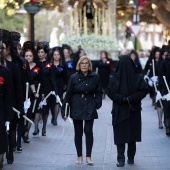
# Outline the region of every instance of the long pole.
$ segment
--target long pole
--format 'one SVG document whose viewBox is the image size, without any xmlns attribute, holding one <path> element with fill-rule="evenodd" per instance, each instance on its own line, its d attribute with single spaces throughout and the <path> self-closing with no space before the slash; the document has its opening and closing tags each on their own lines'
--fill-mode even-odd
<svg viewBox="0 0 170 170">
<path fill-rule="evenodd" d="M 30 28 L 31 31 L 31 40 L 34 44 L 34 15 L 36 14 L 28 14 L 30 15 L 30 18 L 31 22 L 30 23 L 31 27 L 30 25 L 31 29 Z"/>
<path fill-rule="evenodd" d="M 136 26 L 138 23 L 138 8 L 139 4 L 138 0 L 136 0 L 136 9 L 135 22 Z M 137 50 L 137 37 L 135 37 L 135 50 Z"/>
</svg>

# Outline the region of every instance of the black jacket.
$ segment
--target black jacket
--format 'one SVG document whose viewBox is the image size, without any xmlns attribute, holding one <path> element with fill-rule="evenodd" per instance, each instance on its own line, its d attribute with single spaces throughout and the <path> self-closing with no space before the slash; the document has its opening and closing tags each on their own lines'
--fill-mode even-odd
<svg viewBox="0 0 170 170">
<path fill-rule="evenodd" d="M 98 115 L 96 109 L 98 109 L 101 107 L 102 103 L 102 92 L 99 77 L 97 74 L 89 72 L 87 76 L 84 76 L 81 72 L 77 72 L 71 76 L 68 84 L 68 88 L 67 89 L 65 98 L 63 102 L 63 105 L 61 113 L 63 118 L 65 114 L 65 106 L 67 102 L 69 103 L 70 107 L 70 117 L 74 119 L 81 120 L 86 120 L 97 119 L 98 117 Z"/>
<path fill-rule="evenodd" d="M 0 154 L 3 154 L 5 151 L 7 142 L 6 141 L 6 132 L 5 123 L 6 121 L 10 121 L 10 117 L 12 112 L 11 99 L 10 79 L 10 74 L 8 70 L 5 67 L 1 66 L 0 67 Z"/>
</svg>

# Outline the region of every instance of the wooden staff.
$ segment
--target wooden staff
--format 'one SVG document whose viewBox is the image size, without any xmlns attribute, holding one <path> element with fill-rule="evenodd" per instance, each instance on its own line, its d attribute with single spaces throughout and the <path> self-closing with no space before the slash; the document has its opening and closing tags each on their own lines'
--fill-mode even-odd
<svg viewBox="0 0 170 170">
<path fill-rule="evenodd" d="M 65 119 L 63 127 L 62 136 L 63 137 L 65 133 L 66 121 Z M 65 109 L 65 113 L 64 118 L 68 117 L 67 116 L 68 103 L 66 103 Z"/>
<path fill-rule="evenodd" d="M 32 112 L 33 113 L 34 113 L 37 100 L 36 98 L 34 101 Z M 41 84 L 39 82 L 36 94 L 36 96 L 38 96 Z"/>
<path fill-rule="evenodd" d="M 33 120 L 32 122 L 29 118 L 24 115 L 23 114 L 23 118 L 28 121 L 32 124 L 33 124 Z M 21 111 L 16 110 L 18 109 L 12 108 L 14 112 L 15 111 L 19 116 L 20 112 Z"/>
<path fill-rule="evenodd" d="M 28 98 L 29 87 L 29 83 L 27 82 L 26 82 L 26 101 Z"/>
<path fill-rule="evenodd" d="M 170 90 L 166 80 L 166 77 L 164 75 L 163 77 L 166 87 L 168 91 L 169 94 L 170 92 Z"/>
</svg>

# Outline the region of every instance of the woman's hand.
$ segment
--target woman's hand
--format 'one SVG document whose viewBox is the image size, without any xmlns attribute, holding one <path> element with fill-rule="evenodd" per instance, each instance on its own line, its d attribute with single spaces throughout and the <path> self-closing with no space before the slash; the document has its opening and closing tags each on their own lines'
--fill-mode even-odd
<svg viewBox="0 0 170 170">
<path fill-rule="evenodd" d="M 63 119 L 65 122 L 67 120 L 67 116 L 64 116 Z"/>
</svg>

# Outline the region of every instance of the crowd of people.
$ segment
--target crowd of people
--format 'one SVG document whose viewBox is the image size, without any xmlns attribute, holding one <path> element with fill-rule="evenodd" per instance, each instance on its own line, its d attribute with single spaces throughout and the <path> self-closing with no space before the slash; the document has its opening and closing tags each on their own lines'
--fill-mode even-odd
<svg viewBox="0 0 170 170">
<path fill-rule="evenodd" d="M 93 127 L 94 119 L 98 118 L 97 110 L 102 106 L 102 100 L 107 95 L 113 101 L 112 120 L 114 135 L 114 141 L 117 147 L 117 152 L 118 167 L 124 166 L 125 158 L 124 154 L 125 148 L 125 143 L 128 143 L 128 163 L 133 165 L 136 149 L 136 142 L 141 141 L 141 101 L 147 94 L 149 88 L 149 94 L 158 113 L 158 117 L 159 129 L 163 128 L 162 116 L 164 111 L 164 122 L 166 129 L 166 135 L 170 137 L 170 125 L 169 102 L 168 97 L 169 89 L 167 88 L 170 84 L 169 71 L 169 46 L 163 46 L 162 48 L 154 47 L 151 52 L 147 62 L 145 68 L 141 64 L 138 54 L 135 50 L 129 51 L 127 55 L 119 56 L 119 61 L 116 68 L 113 61 L 109 56 L 109 52 L 103 50 L 100 53 L 100 59 L 94 63 L 89 59 L 84 50 L 80 46 L 75 53 L 68 44 L 64 44 L 50 49 L 47 41 L 39 42 L 35 46 L 34 42 L 26 41 L 21 47 L 20 40 L 20 34 L 17 32 L 0 29 L 0 104 L 0 136 L 2 136 L 0 143 L 0 170 L 3 166 L 4 154 L 5 153 L 8 165 L 14 163 L 14 151 L 22 152 L 22 140 L 26 143 L 30 143 L 29 137 L 30 133 L 34 136 L 38 136 L 40 132 L 39 126 L 39 122 L 42 121 L 41 135 L 45 136 L 49 134 L 46 128 L 49 112 L 52 116 L 50 123 L 57 127 L 57 119 L 60 112 L 63 119 L 66 120 L 69 116 L 73 121 L 75 134 L 74 139 L 77 152 L 76 164 L 82 164 L 83 160 L 82 147 L 82 136 L 84 131 L 86 138 L 86 160 L 88 165 L 94 165 L 91 157 L 93 142 Z M 34 122 L 34 131 L 30 132 L 30 127 Z M 143 75 L 145 75 L 145 82 L 143 76 Z"/>
<path fill-rule="evenodd" d="M 0 165 L 2 169 L 4 152 L 6 155 L 7 163 L 12 164 L 14 160 L 13 151 L 22 152 L 22 140 L 26 143 L 30 143 L 29 137 L 30 133 L 34 136 L 38 136 L 40 132 L 39 126 L 39 122 L 42 121 L 41 135 L 46 137 L 47 133 L 46 128 L 49 111 L 52 115 L 51 122 L 54 126 L 57 126 L 57 120 L 60 109 L 64 120 L 66 115 L 65 112 L 65 108 L 67 103 L 76 92 L 76 88 L 78 90 L 76 100 L 78 100 L 77 97 L 83 98 L 84 100 L 92 98 L 88 105 L 85 101 L 84 105 L 92 106 L 91 102 L 95 103 L 89 112 L 89 116 L 85 117 L 83 115 L 77 116 L 72 115 L 76 108 L 81 106 L 81 103 L 77 103 L 74 109 L 70 103 L 70 112 L 75 128 L 80 130 L 75 132 L 75 140 L 79 142 L 77 144 L 78 155 L 81 155 L 80 141 L 80 137 L 82 122 L 74 120 L 74 119 L 87 120 L 87 125 L 85 125 L 85 133 L 87 137 L 87 146 L 87 161 L 92 164 L 91 153 L 93 140 L 92 131 L 93 121 L 88 122 L 88 120 L 97 118 L 97 114 L 96 109 L 101 108 L 102 94 L 102 89 L 105 94 L 111 70 L 113 69 L 112 60 L 108 58 L 108 55 L 106 51 L 101 51 L 101 60 L 95 63 L 95 68 L 97 68 L 101 78 L 104 82 L 102 86 L 99 82 L 99 78 L 97 74 L 93 74 L 94 70 L 92 70 L 92 64 L 88 57 L 87 58 L 85 52 L 80 46 L 74 54 L 71 48 L 68 44 L 63 44 L 62 47 L 57 46 L 51 49 L 49 47 L 49 43 L 45 41 L 41 42 L 38 42 L 36 46 L 32 41 L 25 41 L 22 47 L 20 43 L 20 33 L 14 31 L 10 32 L 0 28 L 0 89 L 1 97 L 0 99 L 2 104 L 0 110 L 0 135 L 3 136 L 0 146 Z M 78 82 L 72 82 L 71 75 L 77 74 L 81 73 L 77 76 Z M 30 128 L 33 122 L 34 124 L 34 131 L 30 132 Z M 63 96 L 67 89 L 65 100 L 63 100 Z M 85 75 L 90 79 L 83 79 L 84 74 Z M 104 75 L 105 71 L 107 71 L 107 76 Z M 93 86 L 90 90 L 88 85 Z M 77 85 L 80 81 L 80 87 Z M 82 88 L 84 84 L 86 87 Z"/>
</svg>

